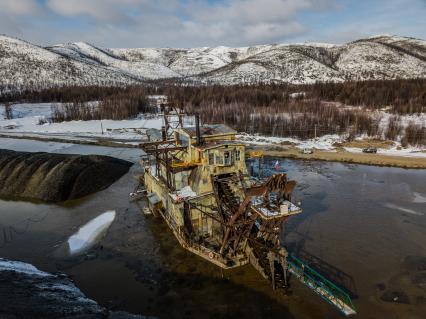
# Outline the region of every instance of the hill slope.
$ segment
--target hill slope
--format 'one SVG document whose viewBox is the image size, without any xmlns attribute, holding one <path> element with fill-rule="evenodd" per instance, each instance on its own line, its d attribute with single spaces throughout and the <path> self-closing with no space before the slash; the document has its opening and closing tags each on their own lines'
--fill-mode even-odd
<svg viewBox="0 0 426 319">
<path fill-rule="evenodd" d="M 426 41 L 411 38 L 394 36 L 380 36 L 364 39 L 341 45 L 311 43 L 284 45 L 264 45 L 238 48 L 222 47 L 209 47 L 182 49 L 160 48 L 118 49 L 104 49 L 82 42 L 56 45 L 44 48 L 27 42 L 0 35 L 0 92 L 32 86 L 37 87 L 68 85 L 124 85 L 142 82 L 146 80 L 175 78 L 203 83 L 231 84 L 269 82 L 311 83 L 318 81 L 334 81 L 380 79 L 413 78 L 426 77 Z"/>
</svg>

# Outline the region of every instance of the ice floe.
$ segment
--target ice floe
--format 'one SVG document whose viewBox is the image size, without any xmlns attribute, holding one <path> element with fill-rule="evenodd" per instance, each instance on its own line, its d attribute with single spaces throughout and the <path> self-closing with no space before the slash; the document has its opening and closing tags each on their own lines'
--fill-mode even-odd
<svg viewBox="0 0 426 319">
<path fill-rule="evenodd" d="M 116 215 L 116 211 L 108 211 L 98 216 L 80 228 L 78 232 L 71 236 L 68 240 L 69 250 L 71 254 L 79 253 L 88 248 L 94 243 L 100 234 L 104 231 L 108 229 L 111 224 L 114 220 Z"/>
<path fill-rule="evenodd" d="M 418 212 L 411 209 L 399 206 L 394 204 L 389 203 L 384 205 L 384 206 L 388 208 L 398 210 L 402 212 L 410 214 L 419 216 L 423 216 L 424 214 L 425 213 Z"/>
</svg>

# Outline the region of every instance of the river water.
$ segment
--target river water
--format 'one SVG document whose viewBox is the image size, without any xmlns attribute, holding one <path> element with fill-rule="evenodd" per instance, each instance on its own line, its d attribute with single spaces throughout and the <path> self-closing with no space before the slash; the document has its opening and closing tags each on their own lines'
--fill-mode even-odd
<svg viewBox="0 0 426 319">
<path fill-rule="evenodd" d="M 28 262 L 45 271 L 58 271 L 68 273 L 79 288 L 90 297 L 107 307 L 164 318 L 341 318 L 339 312 L 292 278 L 290 291 L 286 294 L 271 291 L 269 285 L 249 266 L 230 271 L 223 271 L 179 247 L 162 220 L 144 216 L 136 203 L 129 203 L 128 196 L 136 184 L 135 175 L 141 172 L 136 164 L 131 171 L 108 189 L 80 200 L 57 205 L 7 201 L 0 201 L 0 257 Z M 280 160 L 280 169 L 299 182 L 293 198 L 302 202 L 303 214 L 290 218 L 280 238 L 290 252 L 307 262 L 322 274 L 347 291 L 352 297 L 360 318 L 423 318 L 426 311 L 426 171 L 311 161 Z M 87 251 L 78 255 L 69 255 L 64 247 L 69 237 L 78 232 L 81 227 L 103 213 L 113 210 L 117 213 L 115 219 L 106 233 Z M 276 158 L 265 161 L 264 174 L 274 174 Z M 132 160 L 138 156 L 134 153 L 128 155 L 123 151 L 122 156 Z"/>
</svg>

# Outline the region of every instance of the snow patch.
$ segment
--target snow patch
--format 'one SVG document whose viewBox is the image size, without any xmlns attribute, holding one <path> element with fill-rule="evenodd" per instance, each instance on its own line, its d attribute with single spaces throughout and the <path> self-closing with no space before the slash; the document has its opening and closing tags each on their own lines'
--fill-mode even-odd
<svg viewBox="0 0 426 319">
<path fill-rule="evenodd" d="M 278 137 L 265 136 L 257 135 L 241 134 L 237 135 L 237 139 L 248 144 L 263 145 L 277 145 L 294 144 L 296 148 L 301 149 L 315 149 L 320 150 L 335 151 L 334 143 L 339 143 L 343 141 L 343 137 L 338 135 L 325 135 L 318 138 L 311 139 L 305 140 L 301 140 L 296 138 Z"/>
<path fill-rule="evenodd" d="M 52 276 L 51 274 L 38 270 L 37 268 L 30 264 L 25 263 L 17 261 L 5 260 L 7 259 L 0 258 L 0 271 L 13 271 L 15 272 L 27 274 L 32 276 L 45 277 Z"/>
<path fill-rule="evenodd" d="M 402 212 L 410 214 L 419 216 L 423 216 L 424 214 L 425 213 L 418 212 L 411 209 L 402 207 L 394 204 L 388 203 L 389 204 L 385 204 L 384 206 L 391 209 L 398 210 Z"/>
<path fill-rule="evenodd" d="M 109 227 L 114 220 L 116 215 L 116 211 L 107 211 L 92 220 L 85 225 L 81 227 L 77 233 L 71 236 L 68 240 L 69 249 L 71 254 L 75 254 L 80 252 L 90 247 L 95 241 L 102 232 L 109 228 Z"/>
<path fill-rule="evenodd" d="M 413 194 L 414 197 L 413 202 L 416 203 L 426 203 L 426 196 L 423 195 L 419 193 L 415 192 Z"/>
</svg>

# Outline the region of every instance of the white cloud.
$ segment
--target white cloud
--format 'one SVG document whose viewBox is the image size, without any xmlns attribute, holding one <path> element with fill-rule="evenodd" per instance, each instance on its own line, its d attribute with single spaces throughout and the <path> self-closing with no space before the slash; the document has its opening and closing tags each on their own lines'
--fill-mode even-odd
<svg viewBox="0 0 426 319">
<path fill-rule="evenodd" d="M 0 12 L 4 14 L 15 15 L 28 15 L 36 13 L 40 10 L 40 8 L 36 0 L 1 0 L 0 3 Z"/>
<path fill-rule="evenodd" d="M 123 21 L 131 18 L 125 11 L 136 8 L 143 1 L 135 0 L 62 0 L 47 0 L 47 7 L 58 14 L 69 17 L 75 17 L 85 15 L 100 21 L 114 22 L 119 21 Z"/>
<path fill-rule="evenodd" d="M 67 17 L 84 17 L 89 18 L 91 27 L 85 32 L 84 36 L 96 39 L 96 43 L 103 42 L 101 38 L 106 37 L 115 42 L 111 46 L 118 45 L 133 38 L 136 46 L 144 46 L 147 41 L 151 46 L 165 44 L 175 46 L 212 45 L 216 44 L 237 45 L 244 45 L 258 43 L 277 42 L 292 36 L 303 34 L 307 29 L 297 19 L 298 14 L 306 10 L 322 10 L 331 8 L 336 0 L 229 0 L 213 4 L 203 0 L 166 0 L 162 1 L 146 0 L 47 0 L 47 7 L 57 14 Z"/>
<path fill-rule="evenodd" d="M 425 0 L 357 0 L 357 4 L 362 4 L 362 10 L 351 13 L 350 0 L 223 0 L 216 2 L 205 0 L 45 0 L 41 2 L 34 0 L 0 0 L 0 32 L 22 37 L 29 41 L 46 45 L 59 42 L 86 41 L 105 47 L 156 47 L 160 46 L 181 47 L 225 45 L 234 46 L 299 41 L 318 41 L 341 42 L 378 33 L 396 33 L 421 37 L 425 37 Z M 310 17 L 317 18 L 315 22 L 310 21 L 305 12 Z"/>
<path fill-rule="evenodd" d="M 226 39 L 227 44 L 236 45 L 281 41 L 286 38 L 302 34 L 307 30 L 297 19 L 297 15 L 306 10 L 321 10 L 333 8 L 335 2 L 331 0 L 237 0 L 213 5 L 206 4 L 205 2 L 190 2 L 185 9 L 191 21 L 183 24 L 182 32 L 204 33 L 206 40 L 215 40 Z"/>
</svg>

